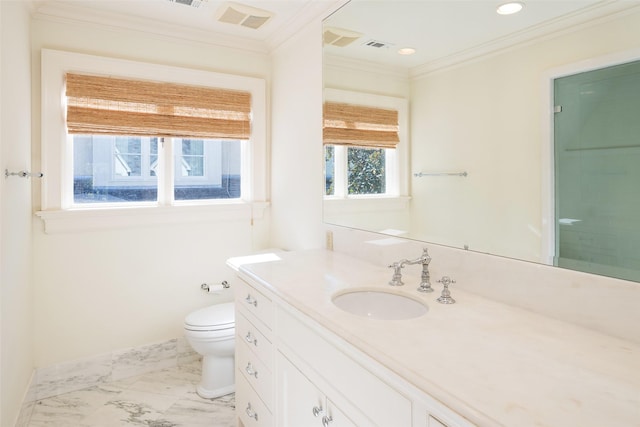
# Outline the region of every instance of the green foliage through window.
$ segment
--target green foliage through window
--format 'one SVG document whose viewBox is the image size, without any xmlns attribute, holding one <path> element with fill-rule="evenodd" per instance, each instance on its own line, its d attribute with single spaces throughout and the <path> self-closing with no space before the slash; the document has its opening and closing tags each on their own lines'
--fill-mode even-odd
<svg viewBox="0 0 640 427">
<path fill-rule="evenodd" d="M 326 145 L 325 148 L 325 195 L 335 195 L 335 147 L 330 145 Z"/>
<path fill-rule="evenodd" d="M 386 190 L 385 165 L 385 149 L 353 148 L 349 147 L 347 156 L 348 168 L 348 194 L 383 194 Z"/>
</svg>

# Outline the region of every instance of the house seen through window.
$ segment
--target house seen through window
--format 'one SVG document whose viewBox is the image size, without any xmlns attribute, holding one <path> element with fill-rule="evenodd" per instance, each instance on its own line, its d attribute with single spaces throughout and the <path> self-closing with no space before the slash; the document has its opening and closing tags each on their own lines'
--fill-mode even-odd
<svg viewBox="0 0 640 427">
<path fill-rule="evenodd" d="M 251 134 L 251 96 L 249 92 L 158 82 L 66 73 L 67 129 L 73 153 L 73 204 L 157 202 L 166 205 L 176 201 L 227 199 L 240 199 L 243 158 L 242 142 L 248 142 Z"/>
<path fill-rule="evenodd" d="M 85 135 L 73 135 L 73 199 L 76 204 L 99 203 L 145 202 L 154 202 L 158 200 L 158 176 L 169 169 L 165 166 L 161 169 L 159 151 L 165 149 L 168 142 L 156 137 Z M 238 140 L 225 140 L 172 138 L 172 153 L 165 162 L 173 162 L 173 200 L 233 199 L 240 198 L 242 141 Z"/>
</svg>

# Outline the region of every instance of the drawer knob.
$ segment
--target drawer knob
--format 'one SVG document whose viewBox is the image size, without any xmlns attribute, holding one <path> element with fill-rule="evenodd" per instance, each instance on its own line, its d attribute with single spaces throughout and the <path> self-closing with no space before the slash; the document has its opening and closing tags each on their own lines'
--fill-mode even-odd
<svg viewBox="0 0 640 427">
<path fill-rule="evenodd" d="M 323 427 L 328 427 L 331 422 L 333 421 L 331 416 L 326 416 L 325 414 L 322 419 L 322 423 Z"/>
<path fill-rule="evenodd" d="M 257 303 L 258 304 L 257 300 L 253 298 L 249 293 L 245 299 L 245 301 L 250 305 L 254 305 L 252 306 L 257 307 Z"/>
<path fill-rule="evenodd" d="M 257 338 L 254 338 L 251 333 L 252 332 L 248 331 L 245 337 L 246 342 L 253 344 L 256 346 L 257 346 Z"/>
<path fill-rule="evenodd" d="M 249 402 L 245 411 L 247 415 L 249 418 L 253 418 L 256 421 L 258 421 L 258 415 L 252 408 L 250 402 Z"/>
<path fill-rule="evenodd" d="M 258 371 L 254 370 L 252 365 L 249 361 L 245 369 L 245 371 L 249 374 L 247 375 L 254 376 L 257 380 L 258 376 Z"/>
<path fill-rule="evenodd" d="M 314 417 L 317 417 L 321 415 L 324 411 L 322 407 L 320 406 L 314 406 L 312 410 Z"/>
</svg>

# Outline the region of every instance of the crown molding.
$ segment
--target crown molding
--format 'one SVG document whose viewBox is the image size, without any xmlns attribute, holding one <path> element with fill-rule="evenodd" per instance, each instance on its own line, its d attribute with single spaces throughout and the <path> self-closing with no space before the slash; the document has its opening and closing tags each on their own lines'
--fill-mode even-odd
<svg viewBox="0 0 640 427">
<path fill-rule="evenodd" d="M 251 52 L 261 54 L 269 54 L 269 49 L 266 43 L 262 41 L 234 36 L 222 33 L 189 28 L 179 25 L 172 24 L 110 12 L 84 8 L 76 3 L 70 4 L 63 2 L 50 1 L 28 0 L 31 4 L 33 19 L 73 24 L 97 26 L 114 30 L 125 30 L 148 34 L 170 39 L 201 43 Z"/>
<path fill-rule="evenodd" d="M 336 70 L 338 71 L 361 72 L 372 73 L 395 78 L 406 79 L 410 78 L 409 69 L 402 67 L 362 60 L 358 59 L 339 56 L 334 56 L 324 55 L 323 60 L 323 68 Z"/>
<path fill-rule="evenodd" d="M 433 73 L 447 70 L 465 64 L 493 56 L 543 40 L 551 39 L 556 37 L 640 11 L 640 6 L 636 5 L 631 6 L 627 3 L 608 0 L 598 3 L 586 9 L 548 21 L 527 29 L 468 49 L 449 56 L 414 67 L 409 72 L 410 78 L 417 79 Z"/>
<path fill-rule="evenodd" d="M 302 10 L 283 25 L 281 29 L 265 40 L 270 52 L 274 51 L 284 44 L 296 34 L 309 25 L 316 22 L 320 22 L 329 16 L 350 0 L 315 0 L 306 3 Z"/>
</svg>

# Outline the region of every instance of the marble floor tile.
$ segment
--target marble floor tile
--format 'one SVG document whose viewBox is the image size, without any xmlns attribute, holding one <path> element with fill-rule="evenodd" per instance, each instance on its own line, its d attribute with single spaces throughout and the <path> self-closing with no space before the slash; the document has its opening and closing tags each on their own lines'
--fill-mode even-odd
<svg viewBox="0 0 640 427">
<path fill-rule="evenodd" d="M 35 393 L 35 398 L 39 400 L 51 397 L 57 395 L 87 388 L 108 382 L 111 378 L 111 355 L 107 354 L 89 359 L 85 359 L 68 362 L 56 365 L 51 367 L 38 370 L 37 377 L 37 383 Z"/>
<path fill-rule="evenodd" d="M 196 427 L 201 426 L 234 427 L 235 399 L 233 394 L 216 399 L 203 399 L 196 394 L 195 389 L 200 377 L 200 364 L 198 362 L 182 366 L 149 373 L 36 401 L 30 421 L 25 427 L 130 427 L 134 426 L 157 427 Z"/>
<path fill-rule="evenodd" d="M 177 356 L 177 339 L 172 340 L 129 349 L 120 350 L 113 353 L 112 358 L 112 378 L 116 380 L 145 373 L 168 368 L 175 365 Z"/>
<path fill-rule="evenodd" d="M 190 397 L 184 398 L 177 401 L 163 416 L 164 420 L 168 422 L 170 426 L 191 426 L 195 427 L 204 426 L 210 426 L 231 427 L 235 426 L 234 422 L 235 406 L 235 400 L 232 395 L 226 396 L 210 401 L 200 398 L 195 393 Z"/>
</svg>

